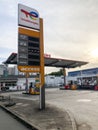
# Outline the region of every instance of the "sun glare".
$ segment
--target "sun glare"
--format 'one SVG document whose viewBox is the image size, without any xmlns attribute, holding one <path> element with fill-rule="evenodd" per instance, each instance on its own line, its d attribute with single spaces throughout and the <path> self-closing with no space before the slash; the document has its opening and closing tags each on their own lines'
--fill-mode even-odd
<svg viewBox="0 0 98 130">
<path fill-rule="evenodd" d="M 97 58 L 98 56 L 98 48 L 94 49 L 91 53 L 92 57 Z"/>
</svg>

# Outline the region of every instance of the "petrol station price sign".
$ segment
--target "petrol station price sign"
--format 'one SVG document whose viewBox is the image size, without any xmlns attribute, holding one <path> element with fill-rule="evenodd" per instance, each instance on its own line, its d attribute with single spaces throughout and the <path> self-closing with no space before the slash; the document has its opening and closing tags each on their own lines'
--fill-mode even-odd
<svg viewBox="0 0 98 130">
<path fill-rule="evenodd" d="M 26 72 L 27 75 L 30 72 L 36 72 L 40 73 L 41 76 L 40 81 L 41 79 L 40 90 L 40 109 L 45 109 L 45 95 L 44 78 L 44 55 L 43 38 L 43 19 L 41 18 L 39 18 L 39 14 L 37 10 L 31 8 L 23 5 L 21 4 L 19 4 L 18 9 L 18 56 L 17 54 L 18 58 L 17 62 L 18 64 L 18 70 L 22 72 Z"/>
<path fill-rule="evenodd" d="M 40 49 L 40 26 L 39 13 L 38 11 L 34 9 L 21 4 L 19 4 L 18 7 L 18 67 L 19 71 L 24 72 L 40 72 L 40 52 L 41 54 Z"/>
<path fill-rule="evenodd" d="M 40 72 L 40 43 L 39 32 L 35 32 L 35 31 L 22 28 L 19 27 L 18 46 L 18 69 L 23 72 Z"/>
</svg>

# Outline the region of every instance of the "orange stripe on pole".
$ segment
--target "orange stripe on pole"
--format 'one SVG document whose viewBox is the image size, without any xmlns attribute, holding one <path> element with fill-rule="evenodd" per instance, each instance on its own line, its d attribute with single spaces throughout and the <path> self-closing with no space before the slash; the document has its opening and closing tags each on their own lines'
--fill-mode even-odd
<svg viewBox="0 0 98 130">
<path fill-rule="evenodd" d="M 40 18 L 40 50 L 41 54 L 40 52 L 41 58 L 40 60 L 41 64 L 40 62 L 41 68 L 41 88 L 43 86 L 45 81 L 44 80 L 44 46 L 43 33 L 43 19 Z"/>
<path fill-rule="evenodd" d="M 40 36 L 40 35 L 39 31 L 32 30 L 24 28 L 19 27 L 19 33 L 22 34 L 30 36 L 39 38 Z"/>
</svg>

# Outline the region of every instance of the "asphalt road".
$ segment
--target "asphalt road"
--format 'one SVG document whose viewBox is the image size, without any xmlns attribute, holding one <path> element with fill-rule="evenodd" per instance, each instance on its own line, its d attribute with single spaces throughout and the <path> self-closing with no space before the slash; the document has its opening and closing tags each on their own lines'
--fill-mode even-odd
<svg viewBox="0 0 98 130">
<path fill-rule="evenodd" d="M 60 90 L 57 88 L 53 89 L 46 89 L 46 102 L 61 108 L 70 112 L 74 117 L 76 121 L 78 130 L 97 130 L 98 128 L 98 91 L 96 91 L 90 90 L 92 91 L 84 90 Z M 10 95 L 19 98 L 23 98 L 31 100 L 39 100 L 39 96 L 35 96 L 24 95 L 20 93 L 22 92 L 18 93 L 17 92 Z"/>
<path fill-rule="evenodd" d="M 10 116 L 12 115 L 10 115 L 4 111 L 0 108 L 0 130 L 30 130 L 27 128 L 15 119 L 12 117 Z"/>
<path fill-rule="evenodd" d="M 73 90 L 55 90 L 54 92 L 50 91 L 47 94 L 46 98 L 47 102 L 57 106 L 66 110 L 69 110 L 73 115 L 75 119 L 77 124 L 78 130 L 97 130 L 98 128 L 98 108 L 97 110 L 98 106 L 98 92 L 96 91 L 79 90 L 77 91 L 78 90 L 71 91 Z"/>
</svg>

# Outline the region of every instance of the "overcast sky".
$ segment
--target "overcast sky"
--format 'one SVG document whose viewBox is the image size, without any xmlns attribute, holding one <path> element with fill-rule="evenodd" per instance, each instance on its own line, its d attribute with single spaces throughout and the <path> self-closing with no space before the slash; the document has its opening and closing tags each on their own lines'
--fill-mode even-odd
<svg viewBox="0 0 98 130">
<path fill-rule="evenodd" d="M 18 42 L 17 32 L 18 24 L 18 3 L 20 3 L 35 9 L 39 12 L 41 18 L 42 17 L 44 21 L 44 52 L 52 55 L 50 56 L 52 57 L 61 58 L 65 59 L 85 61 L 91 62 L 87 65 L 83 67 L 86 68 L 91 68 L 98 67 L 98 57 L 94 57 L 90 54 L 93 50 L 98 49 L 98 0 L 8 0 L 0 0 L 0 52 L 0 63 L 4 60 L 13 52 L 17 52 Z"/>
</svg>

